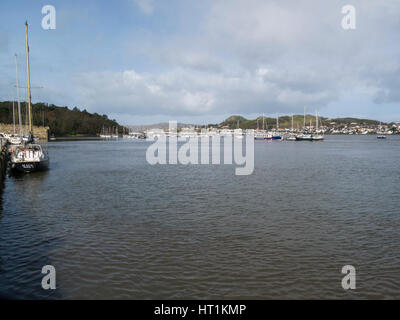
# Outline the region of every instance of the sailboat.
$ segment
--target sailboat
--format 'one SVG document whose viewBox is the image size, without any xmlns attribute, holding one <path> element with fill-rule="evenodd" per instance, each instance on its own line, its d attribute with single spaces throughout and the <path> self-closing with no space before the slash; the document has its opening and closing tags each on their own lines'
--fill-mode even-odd
<svg viewBox="0 0 400 320">
<path fill-rule="evenodd" d="M 324 136 L 317 134 L 318 126 L 318 114 L 316 111 L 316 134 L 306 132 L 300 135 L 296 136 L 296 140 L 299 141 L 320 141 L 324 140 Z M 311 132 L 312 123 L 310 119 L 310 130 Z M 304 124 L 305 122 L 305 115 L 304 117 Z"/>
<path fill-rule="evenodd" d="M 242 139 L 243 137 L 243 132 L 239 125 L 239 120 L 237 120 L 237 128 L 233 130 L 233 134 L 234 138 L 238 139 Z"/>
<path fill-rule="evenodd" d="M 296 135 L 294 133 L 294 117 L 292 113 L 292 123 L 291 132 L 289 136 L 287 137 L 286 138 L 287 141 L 296 141 Z"/>
<path fill-rule="evenodd" d="M 377 139 L 385 139 L 387 138 L 382 129 L 381 121 L 379 127 L 379 132 L 377 132 L 378 134 Z"/>
<path fill-rule="evenodd" d="M 109 135 L 108 132 L 108 128 L 107 130 L 107 134 L 104 127 L 104 126 L 103 124 L 102 131 L 100 134 L 100 138 L 103 139 L 110 139 L 111 137 L 110 133 Z"/>
<path fill-rule="evenodd" d="M 255 134 L 254 137 L 255 140 L 272 140 L 272 135 L 265 130 L 265 117 L 263 112 L 262 119 L 263 119 L 262 126 L 262 130 L 259 130 L 258 121 L 258 117 L 257 120 L 257 129 Z"/>
<path fill-rule="evenodd" d="M 111 138 L 116 139 L 118 139 L 118 126 L 116 126 L 115 129 L 115 134 L 112 134 Z"/>
<path fill-rule="evenodd" d="M 272 135 L 272 140 L 282 140 L 282 136 L 279 133 L 279 117 L 277 113 L 276 124 L 276 129 L 275 134 Z"/>
<path fill-rule="evenodd" d="M 313 141 L 320 141 L 324 140 L 324 136 L 320 134 L 318 134 L 318 113 L 316 110 L 316 127 L 315 134 L 312 135 Z"/>
<path fill-rule="evenodd" d="M 30 80 L 29 55 L 28 32 L 28 22 L 25 23 L 26 43 L 27 74 L 28 105 L 28 126 L 29 132 L 28 136 L 27 141 L 21 144 L 11 148 L 10 163 L 11 170 L 25 173 L 44 170 L 48 169 L 49 163 L 49 157 L 47 151 L 42 149 L 41 145 L 35 143 L 35 138 L 33 134 L 32 125 L 32 114 L 31 101 Z"/>
</svg>

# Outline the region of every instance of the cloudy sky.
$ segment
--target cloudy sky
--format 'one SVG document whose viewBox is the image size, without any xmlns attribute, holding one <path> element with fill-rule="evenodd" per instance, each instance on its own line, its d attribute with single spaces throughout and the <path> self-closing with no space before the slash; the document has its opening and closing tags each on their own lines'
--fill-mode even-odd
<svg viewBox="0 0 400 320">
<path fill-rule="evenodd" d="M 305 0 L 122 0 L 115 1 L 101 0 L 52 0 L 44 1 L 0 0 L 0 100 L 12 100 L 15 80 L 14 52 L 19 56 L 21 86 L 25 86 L 24 23 L 27 19 L 30 25 L 31 79 L 33 87 L 33 100 L 83 108 L 91 112 L 105 113 L 123 124 L 145 124 L 171 120 L 193 123 L 218 123 L 232 113 L 252 118 L 263 113 L 267 115 L 301 113 L 306 105 L 308 112 L 331 117 L 352 116 L 400 122 L 400 0 L 309 1 Z M 42 5 L 51 4 L 56 8 L 56 30 L 42 30 Z M 342 29 L 342 6 L 352 4 L 356 9 L 356 30 Z"/>
</svg>

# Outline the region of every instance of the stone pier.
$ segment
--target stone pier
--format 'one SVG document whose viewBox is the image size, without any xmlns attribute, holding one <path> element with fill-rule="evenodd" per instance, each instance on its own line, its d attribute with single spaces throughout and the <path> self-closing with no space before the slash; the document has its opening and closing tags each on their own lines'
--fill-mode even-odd
<svg viewBox="0 0 400 320">
<path fill-rule="evenodd" d="M 33 132 L 35 137 L 39 138 L 39 141 L 48 141 L 49 129 L 49 127 L 37 126 L 33 126 Z M 6 133 L 10 134 L 14 133 L 14 128 L 13 124 L 8 124 L 0 123 L 0 133 Z M 26 126 L 23 126 L 23 132 L 25 136 L 27 133 Z M 20 126 L 16 125 L 16 133 L 19 134 L 19 127 Z"/>
</svg>

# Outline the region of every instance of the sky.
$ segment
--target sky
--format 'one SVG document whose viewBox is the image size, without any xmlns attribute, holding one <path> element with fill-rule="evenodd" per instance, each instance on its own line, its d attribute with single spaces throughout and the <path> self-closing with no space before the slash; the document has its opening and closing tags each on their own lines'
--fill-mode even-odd
<svg viewBox="0 0 400 320">
<path fill-rule="evenodd" d="M 348 0 L 344 1 L 276 0 L 120 0 L 88 0 L 84 1 L 68 0 L 0 0 L 0 101 L 16 99 L 14 53 L 18 56 L 20 86 L 26 86 L 25 35 L 24 23 L 27 19 L 29 24 L 32 97 L 34 102 L 42 101 L 62 106 L 75 107 L 106 115 L 124 125 L 150 124 L 172 120 L 195 124 L 218 123 L 233 114 L 253 119 L 263 114 L 270 116 L 289 114 L 302 114 L 306 106 L 307 113 L 330 117 L 354 117 L 400 122 L 400 0 Z M 342 29 L 342 6 L 352 4 L 356 10 L 356 29 Z M 42 29 L 43 5 L 52 5 L 56 10 L 56 30 Z"/>
</svg>

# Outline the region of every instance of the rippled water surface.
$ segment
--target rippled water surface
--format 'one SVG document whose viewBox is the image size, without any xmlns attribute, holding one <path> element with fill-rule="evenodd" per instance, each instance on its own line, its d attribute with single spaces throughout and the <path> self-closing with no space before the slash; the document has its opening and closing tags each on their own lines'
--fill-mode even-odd
<svg viewBox="0 0 400 320">
<path fill-rule="evenodd" d="M 98 299 L 208 298 L 212 299 L 373 298 L 400 298 L 400 142 L 396 136 L 381 142 L 372 136 L 328 136 L 324 142 L 255 142 L 255 172 L 249 176 L 236 176 L 233 165 L 165 165 L 151 166 L 146 162 L 145 153 L 150 141 L 66 141 L 49 143 L 51 168 L 48 172 L 5 178 L 0 213 L 0 295 L 19 298 Z M 57 289 L 51 292 L 41 289 L 41 267 L 47 264 L 55 266 L 57 273 Z M 341 268 L 349 263 L 357 269 L 357 290 L 346 291 L 341 288 Z"/>
</svg>

